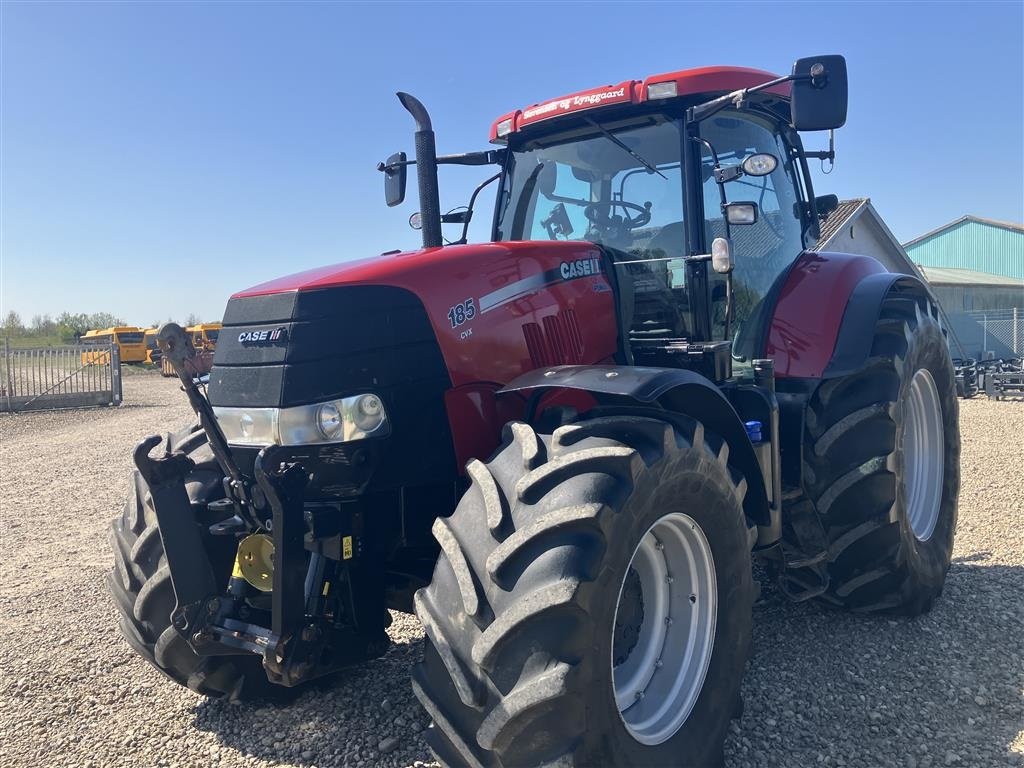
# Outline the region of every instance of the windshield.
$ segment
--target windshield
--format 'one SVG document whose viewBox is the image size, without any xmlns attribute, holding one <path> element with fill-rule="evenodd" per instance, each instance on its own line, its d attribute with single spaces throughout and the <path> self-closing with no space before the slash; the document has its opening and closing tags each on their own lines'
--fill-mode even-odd
<svg viewBox="0 0 1024 768">
<path fill-rule="evenodd" d="M 626 124 L 589 124 L 554 137 L 540 137 L 511 152 L 497 214 L 497 240 L 585 240 L 603 245 L 615 263 L 620 292 L 620 309 L 631 341 L 689 337 L 693 327 L 687 293 L 684 257 L 683 195 L 680 122 L 662 115 L 650 115 Z"/>
<path fill-rule="evenodd" d="M 593 124 L 558 138 L 542 137 L 511 153 L 498 214 L 497 240 L 586 240 L 635 255 L 643 255 L 652 248 L 660 248 L 673 255 L 682 255 L 683 229 L 683 203 L 680 161 L 681 140 L 678 121 L 658 115 L 645 117 L 642 123 L 616 127 Z"/>
</svg>

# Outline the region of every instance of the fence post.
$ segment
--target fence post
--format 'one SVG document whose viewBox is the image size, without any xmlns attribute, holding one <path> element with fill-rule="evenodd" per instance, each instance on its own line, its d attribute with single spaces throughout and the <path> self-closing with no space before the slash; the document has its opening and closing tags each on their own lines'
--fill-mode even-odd
<svg viewBox="0 0 1024 768">
<path fill-rule="evenodd" d="M 111 346 L 110 362 L 111 360 L 111 378 L 112 404 L 116 406 L 122 404 L 122 383 L 120 365 L 119 347 L 115 342 Z"/>
<path fill-rule="evenodd" d="M 13 385 L 11 362 L 11 357 L 9 337 L 4 337 L 4 359 L 6 371 L 6 391 L 7 411 L 12 413 L 11 402 L 11 392 Z"/>
<path fill-rule="evenodd" d="M 1018 324 L 1019 320 L 1018 313 L 1018 309 L 1015 305 L 1012 310 L 1012 346 L 1014 354 L 1019 354 L 1020 350 L 1018 345 L 1019 335 L 1019 328 Z"/>
</svg>

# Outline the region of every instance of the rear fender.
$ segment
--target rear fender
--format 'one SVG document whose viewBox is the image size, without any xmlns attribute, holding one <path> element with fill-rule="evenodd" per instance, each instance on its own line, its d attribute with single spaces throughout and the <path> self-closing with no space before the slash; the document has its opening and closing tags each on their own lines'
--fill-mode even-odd
<svg viewBox="0 0 1024 768">
<path fill-rule="evenodd" d="M 836 378 L 848 375 L 861 369 L 869 358 L 875 333 L 875 327 L 880 317 L 883 304 L 892 295 L 905 295 L 920 299 L 929 299 L 938 306 L 926 284 L 916 277 L 902 274 L 885 272 L 867 276 L 858 283 L 849 296 L 831 358 L 823 373 L 823 378 Z"/>
<path fill-rule="evenodd" d="M 780 379 L 817 380 L 847 375 L 861 368 L 869 357 L 875 328 L 884 300 L 893 292 L 908 292 L 916 296 L 933 298 L 929 288 L 918 277 L 889 271 L 877 260 L 866 255 L 826 252 L 804 252 L 796 261 L 767 299 L 771 305 L 764 341 L 764 356 L 774 359 L 776 376 Z"/>
<path fill-rule="evenodd" d="M 833 354 L 850 296 L 860 282 L 871 275 L 882 275 L 884 280 L 893 277 L 878 261 L 867 256 L 824 252 L 804 252 L 785 275 L 774 300 L 767 326 L 764 350 L 765 356 L 774 360 L 775 373 L 778 378 L 821 378 Z"/>
<path fill-rule="evenodd" d="M 725 440 L 729 447 L 729 463 L 743 474 L 747 482 L 744 509 L 748 517 L 762 527 L 770 526 L 772 517 L 763 475 L 741 419 L 721 390 L 705 377 L 689 370 L 601 365 L 597 366 L 559 366 L 534 370 L 517 378 L 503 388 L 500 393 L 522 393 L 552 388 L 584 391 L 592 395 L 600 403 L 632 401 L 640 405 L 665 410 L 670 414 L 683 414 L 694 418 Z"/>
</svg>

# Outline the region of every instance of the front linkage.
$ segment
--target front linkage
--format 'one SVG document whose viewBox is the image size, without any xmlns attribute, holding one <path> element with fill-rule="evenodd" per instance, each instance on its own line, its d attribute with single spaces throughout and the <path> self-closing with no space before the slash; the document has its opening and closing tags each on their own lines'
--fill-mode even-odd
<svg viewBox="0 0 1024 768">
<path fill-rule="evenodd" d="M 368 638 L 358 632 L 355 607 L 347 571 L 320 554 L 306 552 L 305 537 L 319 538 L 313 517 L 304 511 L 304 495 L 308 474 L 299 463 L 278 461 L 278 446 L 262 448 L 254 464 L 255 485 L 240 472 L 208 401 L 187 367 L 194 352 L 187 334 L 171 322 L 160 328 L 156 341 L 177 374 L 207 436 L 211 450 L 225 474 L 224 485 L 227 497 L 208 506 L 218 507 L 223 519 L 208 528 L 212 536 L 231 536 L 240 539 L 263 530 L 270 534 L 274 550 L 263 565 L 273 573 L 269 599 L 244 579 L 238 556 L 230 579 L 218 578 L 204 547 L 202 528 L 185 490 L 185 479 L 196 465 L 185 453 L 169 451 L 155 458 L 149 454 L 162 440 L 151 435 L 137 445 L 132 458 L 149 487 L 175 596 L 172 625 L 199 657 L 254 653 L 261 656 L 270 681 L 285 686 L 293 686 L 383 652 L 387 644 L 386 634 Z"/>
</svg>

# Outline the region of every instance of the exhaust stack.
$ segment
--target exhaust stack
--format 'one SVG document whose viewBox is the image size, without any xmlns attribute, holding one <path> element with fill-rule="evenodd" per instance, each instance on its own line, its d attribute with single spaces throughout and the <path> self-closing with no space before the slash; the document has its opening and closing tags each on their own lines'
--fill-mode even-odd
<svg viewBox="0 0 1024 768">
<path fill-rule="evenodd" d="M 404 92 L 398 92 L 397 95 L 402 105 L 412 116 L 416 122 L 415 147 L 423 245 L 424 248 L 440 247 L 442 243 L 441 224 L 438 183 L 435 139 L 429 114 L 424 106 L 418 99 Z"/>
</svg>

